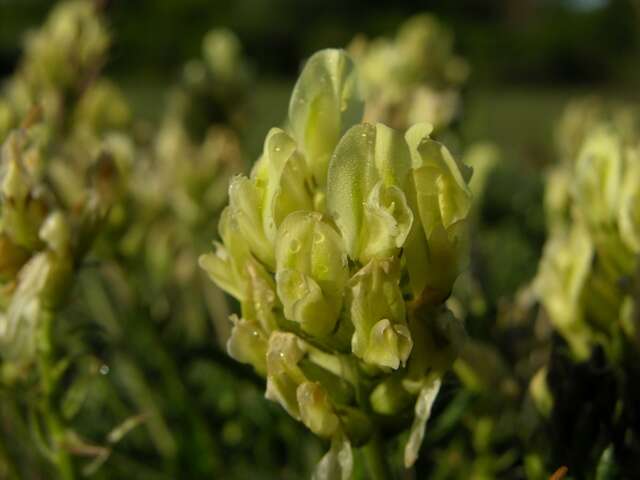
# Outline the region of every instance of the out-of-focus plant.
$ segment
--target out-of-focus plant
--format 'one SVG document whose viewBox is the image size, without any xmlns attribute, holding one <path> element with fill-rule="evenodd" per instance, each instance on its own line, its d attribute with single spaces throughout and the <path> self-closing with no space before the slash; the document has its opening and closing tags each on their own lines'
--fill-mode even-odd
<svg viewBox="0 0 640 480">
<path fill-rule="evenodd" d="M 2 299 L 4 348 L 2 387 L 6 393 L 0 403 L 5 433 L 16 440 L 0 449 L 0 466 L 16 477 L 34 477 L 49 469 L 36 454 L 40 450 L 59 467 L 59 474 L 67 479 L 77 473 L 77 455 L 94 459 L 82 470 L 86 474 L 104 474 L 97 469 L 110 457 L 110 474 L 147 475 L 149 469 L 129 457 L 115 462 L 111 453 L 133 451 L 160 453 L 166 475 L 178 471 L 176 450 L 199 449 L 204 460 L 190 466 L 194 471 L 210 473 L 224 471 L 216 444 L 228 441 L 238 445 L 257 422 L 277 422 L 268 410 L 255 419 L 230 420 L 233 410 L 213 405 L 215 422 L 222 422 L 220 434 L 212 434 L 197 406 L 187 404 L 181 375 L 167 350 L 171 345 L 162 329 L 168 323 L 181 339 L 185 332 L 201 346 L 214 343 L 215 337 L 201 327 L 209 323 L 202 287 L 211 300 L 213 285 L 200 281 L 196 255 L 209 243 L 211 221 L 224 205 L 227 178 L 241 163 L 237 138 L 228 127 L 214 126 L 203 140 L 194 139 L 175 109 L 169 108 L 163 127 L 153 136 L 134 122 L 126 99 L 115 84 L 99 76 L 110 44 L 106 26 L 95 1 L 73 1 L 57 4 L 42 28 L 29 35 L 17 72 L 4 82 L 0 95 L 0 139 L 21 121 L 30 125 L 36 115 L 45 119 L 27 131 L 18 130 L 7 138 L 2 170 L 8 190 L 2 205 L 2 257 L 4 264 Z M 241 404 L 252 405 L 259 402 L 247 380 L 222 380 L 214 398 L 240 397 Z M 219 370 L 219 359 L 203 358 L 201 352 L 185 368 L 191 382 L 200 382 L 198 375 Z M 221 319 L 227 316 L 221 293 L 209 308 Z M 171 414 L 183 416 L 185 426 L 173 430 L 166 424 Z M 124 434 L 144 420 L 150 436 L 135 431 L 121 443 Z M 145 378 L 148 371 L 162 371 L 161 380 L 152 386 Z M 35 361 L 45 369 L 37 376 L 28 367 Z M 267 435 L 273 444 L 282 432 Z"/>
<path fill-rule="evenodd" d="M 614 124 L 602 123 L 586 127 L 582 135 L 582 143 L 573 158 L 568 158 L 551 172 L 546 202 L 551 230 L 536 282 L 536 289 L 551 321 L 568 342 L 577 360 L 586 359 L 595 345 L 602 345 L 613 362 L 621 355 L 622 342 L 638 343 L 638 329 L 632 319 L 625 316 L 632 298 L 623 288 L 624 280 L 635 272 L 640 244 L 637 239 L 639 230 L 638 203 L 639 166 L 637 139 Z M 564 126 L 576 112 L 569 110 Z"/>
<path fill-rule="evenodd" d="M 27 414 L 39 448 L 56 467 L 61 478 L 73 478 L 73 469 L 69 451 L 81 443 L 68 427 L 64 409 L 63 378 L 70 366 L 70 359 L 56 337 L 55 330 L 59 330 L 60 312 L 66 307 L 77 272 L 96 235 L 105 222 L 106 215 L 118 192 L 118 173 L 110 155 L 105 152 L 97 156 L 82 199 L 71 208 L 67 208 L 56 200 L 55 194 L 46 183 L 46 168 L 50 151 L 42 137 L 46 130 L 33 125 L 11 132 L 3 144 L 0 169 L 2 186 L 0 228 L 2 251 L 2 312 L 0 316 L 0 352 L 2 356 L 3 382 L 8 389 L 36 381 L 37 398 L 29 402 Z"/>
<path fill-rule="evenodd" d="M 250 85 L 251 76 L 238 39 L 229 30 L 219 29 L 208 32 L 203 39 L 201 59 L 190 61 L 185 65 L 180 84 L 171 88 L 168 104 L 163 114 L 160 126 L 138 157 L 131 179 L 131 203 L 122 207 L 128 212 L 120 221 L 128 230 L 120 241 L 121 251 L 129 260 L 128 273 L 147 279 L 139 284 L 146 290 L 140 293 L 152 298 L 159 294 L 173 299 L 174 317 L 184 326 L 191 341 L 209 341 L 205 331 L 209 312 L 213 319 L 223 320 L 227 315 L 222 297 L 197 269 L 197 256 L 210 242 L 212 220 L 217 219 L 227 199 L 226 186 L 231 176 L 242 169 L 243 156 L 237 131 L 243 116 L 243 103 Z M 225 321 L 215 323 L 220 340 L 224 342 L 229 333 Z M 209 309 L 202 310 L 204 303 Z"/>
<path fill-rule="evenodd" d="M 42 27 L 29 33 L 26 38 L 24 54 L 15 73 L 4 82 L 0 91 L 0 140 L 12 128 L 16 128 L 36 108 L 44 121 L 37 127 L 41 130 L 42 142 L 55 146 L 46 165 L 47 175 L 54 184 L 58 196 L 66 206 L 72 206 L 83 197 L 83 179 L 104 142 L 111 144 L 119 170 L 124 171 L 130 167 L 130 140 L 125 132 L 131 125 L 131 114 L 123 93 L 112 82 L 99 77 L 110 42 L 107 29 L 95 2 L 84 0 L 74 0 L 57 4 Z"/>
<path fill-rule="evenodd" d="M 111 208 L 119 199 L 124 190 L 127 157 L 120 146 L 128 142 L 122 132 L 129 122 L 129 108 L 117 88 L 106 81 L 96 79 L 109 42 L 105 25 L 93 2 L 72 1 L 57 4 L 42 28 L 27 35 L 24 55 L 15 74 L 6 81 L 0 91 L 0 139 L 4 139 L 2 158 L 2 262 L 6 267 L 2 276 L 2 386 L 7 394 L 1 398 L 6 431 L 15 431 L 15 443 L 4 445 L 2 462 L 13 476 L 37 476 L 41 463 L 34 454 L 39 452 L 56 467 L 61 478 L 72 478 L 76 469 L 73 454 L 86 455 L 104 460 L 111 449 L 88 444 L 72 423 L 79 413 L 89 388 L 100 375 L 100 361 L 79 339 L 78 331 L 86 326 L 71 312 L 77 301 L 78 282 L 95 240 L 108 224 Z M 119 429 L 111 444 L 117 443 L 135 422 Z M 19 445 L 22 441 L 36 446 L 32 453 Z M 23 435 L 26 424 L 31 432 Z"/>
<path fill-rule="evenodd" d="M 357 72 L 350 58 L 340 50 L 324 50 L 311 57 L 299 77 L 289 104 L 289 131 L 274 128 L 267 134 L 263 154 L 249 176 L 236 176 L 229 187 L 229 205 L 222 213 L 219 228 L 223 243 L 199 261 L 215 282 L 241 303 L 241 317 L 232 316 L 233 330 L 226 349 L 239 362 L 247 363 L 268 380 L 266 394 L 316 434 L 331 441 L 331 447 L 316 469 L 316 478 L 349 478 L 353 467 L 352 446 L 363 446 L 373 478 L 386 478 L 385 454 L 381 446 L 382 434 L 398 433 L 411 425 L 403 459 L 407 468 L 415 462 L 442 376 L 455 357 L 465 329 L 443 305 L 465 262 L 465 226 L 471 203 L 468 182 L 470 171 L 453 158 L 445 146 L 429 138 L 432 127 L 419 123 L 403 133 L 380 124 L 357 123 L 362 117 L 363 105 L 359 98 Z"/>
<path fill-rule="evenodd" d="M 179 119 L 194 139 L 202 140 L 211 124 L 224 124 L 240 132 L 245 125 L 247 116 L 246 105 L 249 90 L 253 81 L 253 76 L 239 40 L 233 32 L 225 28 L 211 29 L 203 38 L 200 58 L 190 60 L 183 67 L 180 85 L 172 91 L 168 116 Z"/>
<path fill-rule="evenodd" d="M 640 158 L 637 113 L 632 106 L 614 107 L 592 98 L 570 104 L 558 127 L 558 143 L 561 162 L 549 172 L 545 201 L 549 235 L 533 287 L 548 319 L 566 344 L 555 342 L 550 361 L 535 388 L 559 435 L 575 434 L 593 441 L 557 448 L 559 457 L 563 455 L 574 471 L 590 471 L 597 463 L 604 468 L 607 462 L 627 473 L 637 471 L 637 454 L 640 450 L 637 403 L 640 396 L 636 385 L 640 352 L 640 331 L 638 321 L 638 294 L 637 289 L 640 219 Z M 562 440 L 556 438 L 553 445 L 561 445 Z M 581 402 L 581 408 L 575 409 L 575 401 Z"/>
<path fill-rule="evenodd" d="M 395 128 L 404 129 L 415 123 L 426 122 L 433 125 L 435 135 L 450 126 L 460 112 L 461 102 L 459 89 L 466 79 L 469 71 L 467 63 L 453 53 L 453 34 L 436 17 L 423 13 L 412 18 L 402 25 L 394 39 L 380 38 L 368 41 L 359 36 L 352 44 L 351 49 L 360 67 L 364 94 L 367 100 L 364 120 L 373 122 L 378 121 L 384 122 Z"/>
<path fill-rule="evenodd" d="M 109 43 L 109 38 L 106 26 L 97 14 L 94 2 L 83 0 L 73 0 L 56 5 L 42 28 L 29 33 L 26 39 L 24 56 L 16 73 L 3 87 L 0 102 L 0 140 L 11 128 L 15 128 L 27 115 L 34 104 L 40 105 L 45 121 L 44 126 L 55 134 L 66 130 L 71 122 L 72 111 L 77 100 L 92 82 L 102 66 Z"/>
</svg>

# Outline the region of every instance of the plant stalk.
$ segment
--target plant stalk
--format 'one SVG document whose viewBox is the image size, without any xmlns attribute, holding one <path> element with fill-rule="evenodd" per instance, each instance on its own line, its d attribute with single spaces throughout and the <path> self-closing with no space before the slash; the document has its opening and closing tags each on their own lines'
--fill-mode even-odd
<svg viewBox="0 0 640 480">
<path fill-rule="evenodd" d="M 58 471 L 59 478 L 63 480 L 71 480 L 75 479 L 70 453 L 63 446 L 65 434 L 63 422 L 55 406 L 53 397 L 55 392 L 57 380 L 54 368 L 54 356 L 52 334 L 54 316 L 53 312 L 45 312 L 42 319 L 40 343 L 39 366 L 44 397 L 42 404 L 42 413 L 51 437 L 53 452 L 53 461 Z"/>
<path fill-rule="evenodd" d="M 379 434 L 375 434 L 369 442 L 363 447 L 363 451 L 367 468 L 369 472 L 369 477 L 373 480 L 393 480 L 393 476 L 391 472 L 383 443 Z"/>
</svg>

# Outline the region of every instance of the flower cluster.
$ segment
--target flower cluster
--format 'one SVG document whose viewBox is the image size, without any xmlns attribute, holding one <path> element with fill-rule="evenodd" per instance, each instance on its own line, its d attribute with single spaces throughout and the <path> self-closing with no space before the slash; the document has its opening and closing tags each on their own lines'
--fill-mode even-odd
<svg viewBox="0 0 640 480">
<path fill-rule="evenodd" d="M 65 126 L 69 101 L 75 99 L 83 91 L 100 69 L 104 61 L 104 56 L 109 45 L 109 38 L 107 29 L 97 12 L 94 2 L 83 0 L 73 0 L 58 4 L 51 13 L 43 27 L 29 34 L 26 39 L 25 53 L 15 76 L 4 86 L 0 103 L 0 140 L 26 116 L 34 104 L 38 104 L 43 111 L 46 126 L 56 131 Z"/>
<path fill-rule="evenodd" d="M 231 173 L 240 170 L 241 156 L 238 138 L 228 125 L 210 125 L 217 117 L 206 121 L 207 132 L 198 139 L 185 120 L 187 113 L 170 104 L 157 130 L 134 117 L 119 86 L 100 75 L 109 40 L 104 20 L 95 1 L 58 2 L 42 28 L 30 34 L 17 70 L 3 82 L 0 92 L 0 146 L 3 142 L 0 175 L 0 383 L 20 391 L 17 401 L 26 407 L 3 429 L 10 431 L 30 419 L 39 446 L 64 479 L 80 463 L 70 457 L 74 452 L 90 450 L 93 461 L 84 467 L 94 471 L 106 461 L 116 440 L 104 440 L 104 429 L 122 421 L 123 410 L 111 410 L 112 400 L 126 394 L 134 398 L 134 405 L 118 438 L 143 420 L 135 413 L 157 409 L 172 389 L 147 386 L 143 372 L 159 355 L 125 364 L 112 359 L 138 350 L 143 336 L 156 352 L 165 350 L 153 328 L 170 324 L 172 340 L 179 335 L 180 346 L 211 342 L 211 316 L 221 339 L 228 337 L 228 311 L 222 293 L 208 281 L 197 266 L 197 257 L 209 242 L 211 217 L 217 217 L 226 202 L 226 187 Z M 174 443 L 184 431 L 167 429 L 161 414 L 153 421 L 165 432 L 153 453 L 173 455 Z M 234 51 L 214 46 L 210 57 L 222 56 L 233 62 Z M 99 422 L 75 421 L 91 411 L 99 411 Z M 97 351 L 87 337 L 98 333 L 105 348 Z M 181 91 L 190 103 L 199 103 L 192 91 L 182 85 Z M 99 396 L 91 397 L 97 383 L 101 386 Z M 170 406 L 162 414 L 175 415 Z M 139 395 L 145 388 L 153 394 Z M 135 315 L 137 322 L 124 321 Z"/>
<path fill-rule="evenodd" d="M 413 123 L 426 122 L 432 124 L 436 132 L 447 128 L 459 113 L 460 107 L 459 89 L 466 79 L 469 68 L 465 61 L 453 53 L 453 34 L 433 16 L 423 13 L 408 20 L 400 29 L 395 39 L 379 38 L 367 43 L 357 38 L 351 48 L 360 67 L 367 107 L 364 120 L 383 121 L 397 128 L 405 128 Z"/>
<path fill-rule="evenodd" d="M 604 116 L 605 108 L 589 100 L 571 106 L 561 124 L 561 131 L 567 135 L 560 152 L 565 155 L 561 165 L 553 169 L 549 177 L 545 201 L 551 236 L 547 243 L 535 283 L 537 293 L 551 321 L 568 342 L 576 358 L 583 359 L 589 355 L 593 346 L 600 343 L 614 359 L 622 340 L 638 344 L 639 331 L 633 319 L 634 308 L 629 282 L 637 267 L 637 256 L 640 251 L 640 150 L 632 112 L 616 110 Z"/>
<path fill-rule="evenodd" d="M 368 443 L 380 430 L 400 431 L 413 422 L 405 453 L 405 465 L 415 462 L 441 376 L 454 357 L 465 330 L 443 305 L 465 261 L 465 225 L 472 201 L 468 185 L 471 170 L 455 160 L 445 146 L 430 138 L 432 126 L 418 123 L 402 133 L 382 124 L 359 123 L 363 112 L 356 69 L 351 59 L 341 50 L 324 50 L 309 58 L 290 99 L 288 129 L 273 128 L 266 136 L 263 153 L 248 178 L 239 174 L 230 183 L 228 205 L 220 217 L 219 232 L 222 240 L 213 253 L 202 256 L 200 263 L 216 283 L 241 303 L 241 317 L 233 316 L 233 330 L 227 346 L 230 356 L 251 366 L 267 379 L 266 395 L 319 436 L 332 439 L 331 449 L 318 466 L 317 478 L 348 478 L 351 470 L 351 447 Z"/>
<path fill-rule="evenodd" d="M 2 147 L 0 169 L 0 255 L 2 259 L 0 270 L 1 280 L 0 301 L 0 352 L 5 359 L 28 362 L 36 352 L 39 325 L 62 305 L 73 277 L 74 270 L 83 257 L 112 201 L 116 169 L 110 156 L 106 153 L 97 158 L 92 175 L 84 190 L 84 198 L 70 211 L 59 204 L 42 175 L 46 152 L 42 147 L 41 130 L 32 127 L 11 132 Z"/>
</svg>

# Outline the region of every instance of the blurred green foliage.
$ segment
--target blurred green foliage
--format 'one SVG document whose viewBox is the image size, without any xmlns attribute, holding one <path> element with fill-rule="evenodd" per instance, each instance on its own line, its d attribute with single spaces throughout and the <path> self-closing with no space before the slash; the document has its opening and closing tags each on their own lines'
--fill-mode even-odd
<svg viewBox="0 0 640 480">
<path fill-rule="evenodd" d="M 110 68 L 119 73 L 146 73 L 165 76 L 167 70 L 175 72 L 184 59 L 193 57 L 199 48 L 201 39 L 211 27 L 224 26 L 235 31 L 262 75 L 294 76 L 302 59 L 322 48 L 346 45 L 357 32 L 368 36 L 391 35 L 408 16 L 427 11 L 437 15 L 455 30 L 459 51 L 474 65 L 475 82 L 568 83 L 581 83 L 605 80 L 625 80 L 631 72 L 639 41 L 632 2 L 628 0 L 610 0 L 593 3 L 593 8 L 580 8 L 581 1 L 557 0 L 490 1 L 462 0 L 413 2 L 315 0 L 275 0 L 267 2 L 259 0 L 130 0 L 104 0 L 111 12 L 110 23 L 116 40 Z M 49 0 L 3 0 L 0 4 L 0 71 L 7 71 L 17 59 L 22 32 L 42 21 L 50 4 Z"/>
<path fill-rule="evenodd" d="M 92 120 L 91 134 L 108 146 L 104 132 L 126 134 L 136 157 L 132 184 L 171 194 L 159 200 L 135 188 L 123 193 L 89 256 L 84 259 L 52 335 L 61 358 L 71 358 L 51 398 L 74 436 L 68 437 L 77 469 L 95 468 L 94 478 L 306 478 L 327 447 L 290 419 L 278 406 L 264 399 L 262 381 L 251 371 L 228 358 L 219 344 L 225 337 L 225 315 L 238 305 L 227 306 L 195 269 L 195 257 L 209 248 L 224 195 L 206 194 L 208 186 L 221 191 L 232 173 L 248 170 L 260 153 L 265 132 L 286 119 L 287 99 L 304 58 L 320 48 L 351 45 L 355 35 L 392 37 L 408 16 L 427 10 L 437 15 L 455 33 L 454 53 L 463 56 L 471 67 L 455 120 L 440 134 L 457 156 L 479 168 L 485 160 L 470 160 L 474 143 L 492 141 L 483 182 L 474 193 L 470 270 L 458 283 L 448 306 L 465 321 L 470 340 L 452 372 L 445 377 L 414 472 L 415 478 L 512 478 L 545 479 L 561 465 L 568 465 L 570 478 L 632 478 L 638 470 L 639 403 L 637 357 L 622 358 L 624 367 L 615 366 L 598 346 L 577 362 L 527 289 L 536 272 L 547 234 L 543 204 L 546 169 L 564 155 L 554 141 L 557 121 L 570 98 L 594 92 L 608 99 L 637 104 L 639 41 L 637 1 L 613 0 L 594 2 L 540 0 L 480 2 L 472 0 L 436 2 L 245 0 L 107 0 L 101 2 L 112 43 L 99 88 L 77 115 Z M 52 478 L 52 465 L 40 454 L 30 411 L 40 412 L 42 393 L 34 370 L 14 370 L 5 368 L 0 397 L 0 478 Z M 9 77 L 19 65 L 26 31 L 42 24 L 53 2 L 42 0 L 0 0 L 0 74 Z M 52 114 L 46 124 L 66 134 L 45 152 L 58 164 L 46 180 L 61 192 L 71 187 L 63 180 L 92 170 L 96 143 L 74 129 L 74 121 L 67 108 L 60 125 Z M 220 73 L 207 65 L 202 40 L 212 26 L 236 31 L 242 50 L 230 84 L 219 90 Z M 128 106 L 124 121 L 101 123 L 101 108 L 118 104 L 124 97 Z M 65 91 L 63 104 L 75 109 L 81 97 L 75 84 Z M 367 478 L 357 451 L 354 478 Z M 226 155 L 208 155 L 222 145 L 227 145 Z M 127 228 L 133 217 L 139 220 L 137 232 Z M 10 126 L 15 127 L 29 111 L 23 110 Z M 63 204 L 80 192 L 73 187 Z M 168 144 L 175 151 L 161 160 Z M 402 439 L 388 451 L 399 452 Z"/>
</svg>

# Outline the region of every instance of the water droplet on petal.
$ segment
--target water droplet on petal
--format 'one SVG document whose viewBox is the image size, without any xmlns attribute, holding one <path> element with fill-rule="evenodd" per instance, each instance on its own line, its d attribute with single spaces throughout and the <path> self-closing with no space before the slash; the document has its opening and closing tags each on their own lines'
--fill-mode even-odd
<svg viewBox="0 0 640 480">
<path fill-rule="evenodd" d="M 301 247 L 299 240 L 293 239 L 290 244 L 289 248 L 292 253 L 296 253 L 300 251 Z"/>
</svg>

